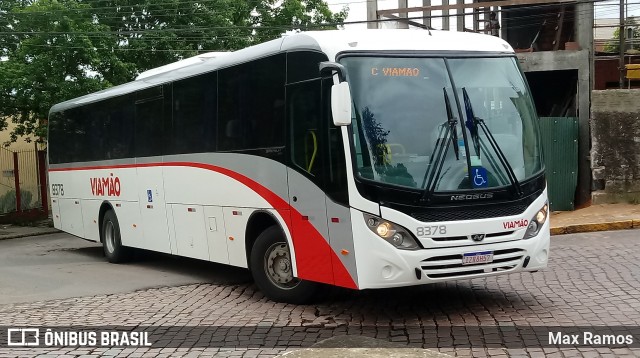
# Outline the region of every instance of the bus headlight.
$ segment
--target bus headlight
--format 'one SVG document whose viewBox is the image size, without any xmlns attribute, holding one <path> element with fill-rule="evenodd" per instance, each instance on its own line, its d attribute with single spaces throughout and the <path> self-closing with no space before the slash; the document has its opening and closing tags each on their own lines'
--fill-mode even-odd
<svg viewBox="0 0 640 358">
<path fill-rule="evenodd" d="M 376 233 L 381 237 L 385 238 L 389 237 L 391 233 L 393 230 L 393 228 L 391 224 L 387 222 L 383 222 L 376 226 Z"/>
<path fill-rule="evenodd" d="M 530 221 L 525 234 L 524 239 L 528 239 L 533 237 L 537 235 L 543 226 L 547 219 L 548 215 L 548 204 L 545 204 L 536 214 Z"/>
<path fill-rule="evenodd" d="M 421 248 L 411 234 L 404 228 L 398 225 L 372 215 L 364 213 L 364 219 L 369 229 L 378 236 L 388 242 L 395 247 L 399 249 L 410 250 L 416 250 Z"/>
</svg>

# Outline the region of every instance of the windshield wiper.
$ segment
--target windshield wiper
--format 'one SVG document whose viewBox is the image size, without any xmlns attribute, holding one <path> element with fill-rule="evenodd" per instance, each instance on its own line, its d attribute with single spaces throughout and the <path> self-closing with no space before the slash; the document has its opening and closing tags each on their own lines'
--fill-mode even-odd
<svg viewBox="0 0 640 358">
<path fill-rule="evenodd" d="M 500 162 L 507 172 L 507 175 L 518 196 L 522 196 L 523 192 L 515 174 L 511 166 L 485 122 L 482 118 L 475 117 L 470 99 L 467 91 L 464 87 L 462 88 L 465 107 L 467 114 L 467 119 L 466 124 L 470 131 L 476 152 L 479 158 L 480 136 L 479 138 L 478 126 L 483 131 L 495 153 L 496 153 Z M 488 155 L 489 151 L 485 151 Z"/>
<path fill-rule="evenodd" d="M 443 88 L 445 102 L 449 127 L 452 132 L 452 145 L 456 156 L 456 160 L 459 160 L 459 154 L 458 139 L 456 126 L 457 124 L 457 119 L 453 115 L 452 111 L 449 97 L 447 93 L 446 88 Z"/>
<path fill-rule="evenodd" d="M 478 133 L 478 123 L 473 111 L 472 105 L 467 93 L 466 88 L 463 88 L 463 97 L 465 106 L 465 110 L 467 118 L 465 122 L 465 125 L 468 129 L 471 135 L 471 139 L 477 156 L 480 158 L 480 139 Z"/>
<path fill-rule="evenodd" d="M 426 200 L 435 189 L 437 179 L 440 175 L 448 150 L 447 143 L 450 137 L 454 152 L 456 156 L 456 160 L 459 160 L 459 149 L 457 144 L 458 140 L 456 127 L 458 122 L 456 118 L 453 115 L 449 98 L 445 87 L 443 89 L 448 120 L 441 125 L 437 140 L 433 150 L 430 156 L 429 164 L 425 173 L 421 187 L 424 188 L 424 192 L 421 198 L 422 201 Z M 437 170 L 433 169 L 434 164 L 437 168 Z"/>
</svg>

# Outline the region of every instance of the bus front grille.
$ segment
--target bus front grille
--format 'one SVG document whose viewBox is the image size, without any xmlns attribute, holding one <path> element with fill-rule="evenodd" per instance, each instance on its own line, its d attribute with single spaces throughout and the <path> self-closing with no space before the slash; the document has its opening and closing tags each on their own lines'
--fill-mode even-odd
<svg viewBox="0 0 640 358">
<path fill-rule="evenodd" d="M 493 262 L 483 264 L 467 265 L 462 265 L 462 254 L 438 256 L 423 260 L 421 263 L 421 267 L 425 275 L 429 278 L 435 279 L 444 278 L 455 278 L 481 274 L 512 270 L 518 266 L 522 261 L 525 251 L 521 249 L 505 249 L 493 251 Z"/>
<path fill-rule="evenodd" d="M 435 208 L 419 212 L 412 213 L 411 216 L 416 219 L 422 222 L 438 222 L 449 221 L 472 220 L 520 215 L 528 208 L 529 203 L 519 203 L 517 204 L 509 204 L 490 207 L 485 206 L 462 208 Z"/>
<path fill-rule="evenodd" d="M 456 241 L 463 241 L 465 240 L 472 241 L 470 237 L 471 236 L 452 236 L 448 237 L 432 237 L 431 240 L 439 242 Z M 515 231 L 507 231 L 509 232 L 504 232 L 492 233 L 486 234 L 484 238 L 500 238 L 506 236 L 512 235 Z"/>
</svg>

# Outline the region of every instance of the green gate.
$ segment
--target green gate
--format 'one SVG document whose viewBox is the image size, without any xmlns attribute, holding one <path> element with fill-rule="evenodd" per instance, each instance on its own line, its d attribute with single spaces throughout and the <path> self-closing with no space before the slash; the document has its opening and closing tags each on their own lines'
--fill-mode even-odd
<svg viewBox="0 0 640 358">
<path fill-rule="evenodd" d="M 574 210 L 574 200 L 577 183 L 578 159 L 578 119 L 574 117 L 540 117 L 540 124 L 545 166 L 546 168 L 546 178 L 548 185 L 548 193 L 551 210 L 558 211 L 563 211 Z"/>
</svg>

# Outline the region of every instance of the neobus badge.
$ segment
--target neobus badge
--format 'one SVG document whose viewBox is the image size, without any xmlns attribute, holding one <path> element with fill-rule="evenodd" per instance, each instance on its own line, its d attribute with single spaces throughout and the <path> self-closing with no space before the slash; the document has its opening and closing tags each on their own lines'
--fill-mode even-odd
<svg viewBox="0 0 640 358">
<path fill-rule="evenodd" d="M 117 177 L 95 178 L 90 178 L 92 194 L 95 196 L 120 196 L 121 190 L 121 186 L 120 179 L 116 176 Z"/>
<path fill-rule="evenodd" d="M 472 200 L 481 199 L 489 199 L 493 198 L 493 193 L 479 193 L 475 194 L 461 194 L 451 195 L 450 198 L 451 201 Z"/>
</svg>

